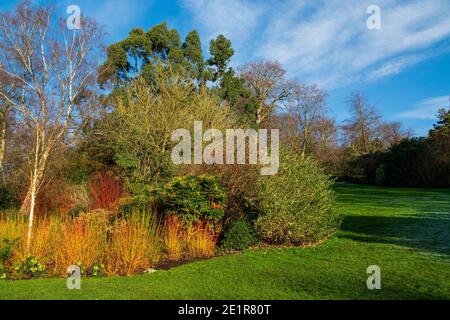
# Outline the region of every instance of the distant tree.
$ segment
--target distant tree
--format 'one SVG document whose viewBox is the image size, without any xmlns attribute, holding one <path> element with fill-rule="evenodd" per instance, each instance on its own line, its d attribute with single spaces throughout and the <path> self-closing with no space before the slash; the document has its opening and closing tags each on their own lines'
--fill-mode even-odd
<svg viewBox="0 0 450 320">
<path fill-rule="evenodd" d="M 214 67 L 213 81 L 217 81 L 222 78 L 222 77 L 227 70 L 231 57 L 234 55 L 235 51 L 233 50 L 231 41 L 224 36 L 220 35 L 215 39 L 210 40 L 210 53 L 211 57 L 209 58 L 208 62 L 210 66 Z"/>
<path fill-rule="evenodd" d="M 290 94 L 285 104 L 287 107 L 288 111 L 297 121 L 297 126 L 300 137 L 300 156 L 305 157 L 308 150 L 313 151 L 315 142 L 314 139 L 314 132 L 317 127 L 319 119 L 324 115 L 325 109 L 326 93 L 318 88 L 316 85 L 306 85 L 295 83 L 290 85 Z"/>
<path fill-rule="evenodd" d="M 183 54 L 187 62 L 187 68 L 191 78 L 197 80 L 200 87 L 204 87 L 211 76 L 210 71 L 206 66 L 203 56 L 201 42 L 198 32 L 194 30 L 189 33 L 186 38 L 182 46 Z"/>
<path fill-rule="evenodd" d="M 240 75 L 245 81 L 246 88 L 252 93 L 257 102 L 256 115 L 256 124 L 259 126 L 268 121 L 270 116 L 275 110 L 277 104 L 289 96 L 289 90 L 286 85 L 285 76 L 286 72 L 278 62 L 274 61 L 261 61 L 244 65 L 239 70 Z"/>
<path fill-rule="evenodd" d="M 142 75 L 150 80 L 152 77 L 153 70 L 152 66 L 155 61 L 178 63 L 183 63 L 184 58 L 179 33 L 174 29 L 169 29 L 166 22 L 161 23 L 163 24 L 156 25 L 146 32 L 141 29 L 133 29 L 125 39 L 111 45 L 107 49 L 107 58 L 105 62 L 101 67 L 100 76 L 98 80 L 100 84 L 104 85 L 110 80 L 116 88 L 126 85 L 132 79 Z"/>
<path fill-rule="evenodd" d="M 450 136 L 450 108 L 447 110 L 443 108 L 438 111 L 437 119 L 438 118 L 437 124 L 435 124 L 433 129 L 429 131 L 429 136 L 431 137 L 444 136 Z"/>
<path fill-rule="evenodd" d="M 440 168 L 440 172 L 439 180 L 446 181 L 447 185 L 450 185 L 450 109 L 440 109 L 437 116 L 438 120 L 433 129 L 429 131 L 429 136 L 428 138 L 429 144 L 432 148 L 434 157 L 438 167 Z"/>
<path fill-rule="evenodd" d="M 378 130 L 380 123 L 381 116 L 377 112 L 373 106 L 369 104 L 366 97 L 361 93 L 354 93 L 349 102 L 349 107 L 351 114 L 351 119 L 346 120 L 346 124 L 342 127 L 346 144 L 353 156 L 358 156 L 374 152 L 380 148 L 381 141 L 378 138 Z"/>
<path fill-rule="evenodd" d="M 127 38 L 111 45 L 107 49 L 107 59 L 101 67 L 98 81 L 103 87 L 109 83 L 113 86 L 113 95 L 123 94 L 123 90 L 132 80 L 141 76 L 149 82 L 155 81 L 156 65 L 170 64 L 171 68 L 178 67 L 186 78 L 196 84 L 197 88 L 207 89 L 207 81 L 213 81 L 216 85 L 211 87 L 220 89 L 229 93 L 237 83 L 232 70 L 228 65 L 234 53 L 230 40 L 221 35 L 210 41 L 210 58 L 205 61 L 200 36 L 196 30 L 189 32 L 182 44 L 179 33 L 174 29 L 168 29 L 167 22 L 152 27 L 146 32 L 142 29 L 132 29 Z M 226 99 L 233 95 L 223 94 Z M 227 79 L 223 79 L 226 74 Z"/>
<path fill-rule="evenodd" d="M 402 122 L 388 122 L 386 123 L 381 123 L 378 128 L 378 134 L 380 139 L 383 144 L 385 149 L 387 149 L 392 146 L 398 144 L 405 139 L 409 138 L 413 135 L 410 129 L 404 129 Z"/>
<path fill-rule="evenodd" d="M 338 127 L 335 120 L 321 114 L 315 122 L 313 134 L 313 138 L 315 143 L 314 155 L 319 162 L 329 174 L 338 175 L 342 171 L 343 151 L 338 141 Z"/>
<path fill-rule="evenodd" d="M 254 125 L 256 121 L 255 115 L 257 106 L 257 102 L 250 90 L 246 87 L 244 79 L 236 75 L 234 70 L 231 68 L 224 73 L 219 85 L 214 90 L 222 99 L 228 102 L 233 109 L 240 115 L 242 120 L 250 125 Z"/>
</svg>

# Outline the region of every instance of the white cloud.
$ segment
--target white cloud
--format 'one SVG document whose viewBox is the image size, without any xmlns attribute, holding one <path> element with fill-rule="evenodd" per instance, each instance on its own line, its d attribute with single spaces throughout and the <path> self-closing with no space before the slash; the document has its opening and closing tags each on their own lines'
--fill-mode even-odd
<svg viewBox="0 0 450 320">
<path fill-rule="evenodd" d="M 376 69 L 369 72 L 366 78 L 369 81 L 376 81 L 389 76 L 398 74 L 404 69 L 410 66 L 425 60 L 429 58 L 431 55 L 423 54 L 414 55 L 403 57 L 397 59 L 393 59 Z"/>
<path fill-rule="evenodd" d="M 267 4 L 260 1 L 252 2 L 245 0 L 180 0 L 192 13 L 195 21 L 203 27 L 201 31 L 210 34 L 224 33 L 232 39 L 237 52 L 245 52 L 246 59 L 278 59 L 292 75 L 306 81 L 315 82 L 330 89 L 360 81 L 375 81 L 388 76 L 397 74 L 406 68 L 436 55 L 430 48 L 450 38 L 450 0 L 413 0 L 409 1 L 391 0 L 377 0 L 376 4 L 381 7 L 382 30 L 367 30 L 366 22 L 369 17 L 366 11 L 368 6 L 373 4 L 373 0 L 314 0 L 281 0 Z M 448 46 L 440 51 L 450 49 Z"/>
<path fill-rule="evenodd" d="M 449 106 L 449 96 L 443 96 L 425 99 L 418 103 L 413 110 L 404 112 L 397 115 L 398 118 L 408 119 L 431 120 L 435 119 L 437 113 L 439 109 Z"/>
<path fill-rule="evenodd" d="M 259 56 L 267 56 L 279 60 L 294 73 L 311 81 L 317 81 L 328 86 L 339 86 L 349 79 L 372 80 L 398 73 L 407 66 L 421 61 L 428 53 L 402 58 L 406 54 L 412 54 L 419 50 L 424 50 L 450 36 L 450 20 L 447 13 L 450 9 L 450 1 L 414 1 L 404 5 L 399 4 L 399 1 L 385 0 L 377 1 L 381 8 L 382 30 L 367 30 L 366 25 L 367 15 L 366 10 L 371 1 L 356 1 L 346 0 L 332 3 L 322 1 L 314 8 L 306 8 L 302 2 L 298 14 L 286 19 L 281 12 L 267 30 L 267 42 L 261 45 Z M 281 24 L 275 20 L 284 20 Z"/>
<path fill-rule="evenodd" d="M 240 45 L 252 35 L 266 7 L 264 3 L 258 3 L 242 0 L 181 0 L 182 6 L 191 12 L 196 22 L 200 23 L 207 33 L 207 37 L 211 38 L 219 34 L 223 34 L 231 39 L 235 43 Z"/>
</svg>

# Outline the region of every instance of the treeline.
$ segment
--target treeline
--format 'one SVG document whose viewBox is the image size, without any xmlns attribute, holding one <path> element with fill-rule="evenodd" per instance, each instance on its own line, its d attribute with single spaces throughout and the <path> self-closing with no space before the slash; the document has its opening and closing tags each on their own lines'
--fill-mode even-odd
<svg viewBox="0 0 450 320">
<path fill-rule="evenodd" d="M 430 187 L 450 187 L 450 110 L 441 109 L 438 114 L 438 121 L 434 128 L 430 130 L 427 137 L 417 138 L 405 138 L 392 145 L 389 149 L 382 151 L 377 151 L 364 154 L 350 161 L 349 167 L 353 169 L 352 173 L 360 182 L 389 186 Z"/>
</svg>

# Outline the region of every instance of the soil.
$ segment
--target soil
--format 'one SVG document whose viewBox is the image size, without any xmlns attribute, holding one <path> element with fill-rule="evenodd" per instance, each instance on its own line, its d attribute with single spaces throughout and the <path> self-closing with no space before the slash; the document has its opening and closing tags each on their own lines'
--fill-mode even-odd
<svg viewBox="0 0 450 320">
<path fill-rule="evenodd" d="M 153 268 L 157 270 L 167 270 L 186 264 L 198 261 L 207 260 L 208 260 L 214 257 L 213 255 L 212 257 L 204 258 L 185 258 L 178 260 L 163 260 L 154 265 Z"/>
</svg>

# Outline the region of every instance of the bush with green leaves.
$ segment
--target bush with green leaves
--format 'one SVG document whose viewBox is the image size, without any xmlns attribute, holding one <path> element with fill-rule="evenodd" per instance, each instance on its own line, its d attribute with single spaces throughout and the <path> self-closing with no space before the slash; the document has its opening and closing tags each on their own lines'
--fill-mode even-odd
<svg viewBox="0 0 450 320">
<path fill-rule="evenodd" d="M 333 192 L 331 188 L 333 181 L 325 174 L 315 160 L 308 158 L 303 158 L 288 150 L 282 148 L 279 173 L 275 176 L 262 177 L 260 181 L 261 212 L 256 222 L 256 227 L 262 239 L 271 243 L 290 243 L 301 244 L 318 242 L 326 239 L 333 235 L 340 225 L 341 219 L 336 208 Z"/>
<path fill-rule="evenodd" d="M 186 225 L 190 225 L 194 222 L 204 221 L 211 223 L 215 223 L 222 219 L 227 202 L 227 196 L 223 187 L 215 177 L 206 175 L 188 175 L 174 178 L 170 181 L 159 191 L 159 195 L 166 213 L 170 214 L 174 214 Z"/>
<path fill-rule="evenodd" d="M 19 198 L 16 191 L 15 192 L 14 188 L 4 186 L 0 186 L 0 210 L 3 210 L 10 209 L 18 207 L 19 203 Z"/>
<path fill-rule="evenodd" d="M 15 271 L 19 274 L 19 278 L 28 278 L 26 279 L 32 278 L 39 277 L 45 272 L 46 268 L 43 264 L 41 264 L 38 258 L 33 256 L 28 256 L 24 261 L 20 263 L 15 267 Z"/>
<path fill-rule="evenodd" d="M 258 243 L 259 239 L 256 231 L 252 223 L 246 220 L 238 220 L 230 225 L 226 231 L 223 238 L 222 243 L 222 248 L 226 250 L 237 250 L 241 251 L 247 249 L 252 246 Z"/>
<path fill-rule="evenodd" d="M 8 270 L 5 265 L 6 260 L 10 257 L 13 251 L 13 249 L 15 245 L 20 239 L 18 237 L 17 239 L 11 240 L 7 239 L 3 239 L 3 244 L 0 248 L 0 279 L 6 279 L 8 274 Z"/>
</svg>

